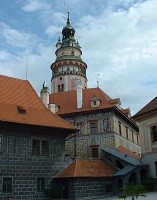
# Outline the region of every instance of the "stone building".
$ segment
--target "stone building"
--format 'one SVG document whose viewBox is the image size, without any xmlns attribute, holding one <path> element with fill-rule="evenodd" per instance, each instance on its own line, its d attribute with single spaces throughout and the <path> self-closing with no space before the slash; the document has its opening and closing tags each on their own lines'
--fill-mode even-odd
<svg viewBox="0 0 157 200">
<path fill-rule="evenodd" d="M 71 124 L 49 111 L 48 111 L 28 81 L 21 80 L 0 75 L 0 199 L 5 200 L 8 196 L 12 196 L 15 200 L 42 200 L 46 199 L 44 194 L 45 188 L 50 186 L 52 179 L 59 171 L 67 166 L 72 161 L 65 158 L 64 154 L 65 146 L 65 138 L 76 130 Z"/>
<path fill-rule="evenodd" d="M 141 157 L 141 152 L 139 144 L 138 125 L 132 120 L 129 109 L 123 109 L 119 98 L 114 99 L 110 97 L 98 87 L 94 88 L 87 88 L 87 79 L 86 75 L 87 65 L 81 58 L 82 53 L 81 48 L 78 42 L 75 38 L 75 30 L 71 24 L 68 13 L 67 25 L 62 29 L 62 39 L 59 39 L 56 45 L 56 60 L 51 66 L 52 73 L 51 84 L 51 93 L 45 83 L 41 91 L 41 98 L 47 108 L 72 124 L 78 128 L 79 132 L 67 136 L 65 141 L 66 151 L 66 156 L 74 159 L 74 161 L 56 176 L 54 177 L 53 182 L 54 185 L 60 185 L 64 186 L 60 190 L 60 194 L 62 194 L 62 198 L 77 199 L 94 196 L 104 196 L 119 192 L 119 185 L 121 188 L 128 183 L 141 183 L 148 175 L 148 166 L 143 163 L 139 160 Z"/>
<path fill-rule="evenodd" d="M 142 157 L 143 162 L 149 163 L 150 175 L 151 177 L 156 178 L 157 178 L 157 97 L 156 97 L 152 100 L 138 112 L 134 115 L 134 119 L 139 123 L 139 128 L 140 142 Z"/>
<path fill-rule="evenodd" d="M 57 175 L 54 178 L 56 185 L 61 183 L 66 185 L 61 193 L 64 193 L 67 198 L 78 200 L 88 198 L 88 199 L 108 196 L 119 193 L 123 187 L 125 185 L 129 183 L 144 183 L 148 176 L 148 165 L 140 161 L 140 157 L 135 154 L 122 146 L 121 145 L 118 149 L 114 148 L 103 148 L 101 154 L 102 154 L 101 159 L 78 159 L 73 162 Z"/>
<path fill-rule="evenodd" d="M 52 75 L 51 81 L 52 83 L 51 95 L 47 86 L 43 85 L 41 92 L 41 97 L 46 106 L 53 112 L 57 114 L 79 128 L 80 132 L 76 135 L 69 136 L 66 140 L 66 147 L 67 155 L 71 157 L 88 158 L 100 158 L 100 149 L 106 147 L 117 147 L 121 145 L 140 155 L 139 139 L 138 132 L 138 127 L 130 117 L 130 109 L 121 109 L 121 103 L 119 98 L 113 99 L 110 97 L 98 87 L 96 88 L 87 88 L 87 80 L 86 73 L 87 65 L 81 58 L 82 53 L 81 48 L 78 42 L 75 38 L 75 30 L 71 24 L 68 13 L 67 25 L 62 29 L 62 41 L 60 37 L 56 45 L 57 49 L 56 52 L 56 61 L 51 65 Z"/>
</svg>

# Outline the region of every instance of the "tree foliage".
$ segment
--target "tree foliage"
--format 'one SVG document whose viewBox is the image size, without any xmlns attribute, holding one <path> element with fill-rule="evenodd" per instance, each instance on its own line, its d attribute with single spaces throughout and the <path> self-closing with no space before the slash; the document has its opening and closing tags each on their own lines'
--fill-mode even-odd
<svg viewBox="0 0 157 200">
<path fill-rule="evenodd" d="M 141 196 L 146 197 L 146 193 L 147 191 L 143 185 L 133 184 L 129 184 L 131 185 L 126 185 L 128 186 L 124 187 L 122 192 L 119 196 L 119 198 L 121 198 L 125 200 L 126 199 L 129 197 L 133 198 L 131 199 L 133 200 L 137 200 L 139 196 Z"/>
</svg>

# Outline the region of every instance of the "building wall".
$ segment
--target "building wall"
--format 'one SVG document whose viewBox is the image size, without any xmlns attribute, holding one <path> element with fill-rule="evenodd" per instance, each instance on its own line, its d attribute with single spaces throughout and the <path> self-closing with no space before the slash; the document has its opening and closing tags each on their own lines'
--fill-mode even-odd
<svg viewBox="0 0 157 200">
<path fill-rule="evenodd" d="M 0 181 L 0 199 L 5 200 L 8 196 L 12 196 L 15 200 L 31 200 L 35 199 L 42 200 L 46 199 L 43 191 L 41 192 L 37 191 L 37 178 L 45 178 L 45 187 L 49 187 L 51 183 L 52 178 L 60 171 L 68 165 L 72 161 L 65 159 L 64 154 L 64 137 L 56 138 L 58 137 L 53 138 L 49 136 L 43 135 L 35 135 L 33 136 L 24 129 L 23 132 L 19 132 L 11 131 L 0 134 L 3 138 L 2 143 L 2 147 L 0 151 L 0 168 L 1 172 Z M 46 139 L 49 143 L 49 155 L 44 156 L 44 155 L 37 156 L 32 154 L 32 138 L 39 139 Z M 12 191 L 8 192 L 4 191 L 4 185 L 3 180 L 10 177 L 12 184 Z"/>
<path fill-rule="evenodd" d="M 110 195 L 114 193 L 113 180 L 114 179 L 106 178 L 102 179 L 104 178 L 99 179 L 99 178 L 92 179 L 88 178 L 90 179 L 73 179 L 69 180 L 69 199 L 71 200 L 76 199 L 74 200 L 78 199 L 78 200 L 82 198 L 88 197 L 88 200 L 90 197 L 95 198 L 93 197 L 99 198 L 97 197 L 102 197 Z M 112 191 L 109 190 L 109 187 L 113 188 L 112 189 Z"/>
<path fill-rule="evenodd" d="M 140 137 L 140 142 L 141 150 L 142 154 L 148 153 L 156 151 L 157 153 L 157 143 L 152 143 L 150 128 L 152 126 L 157 124 L 157 116 L 155 117 L 151 117 L 144 120 L 139 123 Z"/>
<path fill-rule="evenodd" d="M 157 163 L 157 142 L 152 142 L 150 127 L 156 125 L 157 125 L 157 116 L 152 116 L 154 117 L 149 116 L 149 118 L 143 119 L 145 120 L 139 122 L 140 137 L 140 141 L 142 156 L 142 161 L 149 163 L 150 168 L 150 176 L 156 178 L 157 178 L 157 165 L 155 168 L 155 163 Z"/>
<path fill-rule="evenodd" d="M 100 156 L 100 150 L 101 148 L 110 147 L 117 147 L 120 145 L 122 145 L 134 152 L 138 154 L 142 154 L 141 153 L 137 137 L 138 137 L 138 133 L 136 129 L 128 123 L 117 116 L 112 112 L 106 112 L 102 111 L 104 112 L 96 112 L 93 114 L 85 114 L 74 116 L 71 118 L 65 117 L 66 120 L 73 124 L 77 126 L 80 131 L 74 136 L 67 138 L 65 145 L 66 147 L 66 154 L 69 156 L 75 157 L 75 153 L 78 157 L 85 158 L 92 157 L 91 152 L 91 148 L 97 145 L 99 153 L 99 158 Z M 96 121 L 97 123 L 97 131 L 93 134 L 91 133 L 90 124 L 90 123 Z M 121 123 L 121 134 L 119 131 L 119 123 Z M 126 127 L 128 132 L 126 135 Z"/>
</svg>

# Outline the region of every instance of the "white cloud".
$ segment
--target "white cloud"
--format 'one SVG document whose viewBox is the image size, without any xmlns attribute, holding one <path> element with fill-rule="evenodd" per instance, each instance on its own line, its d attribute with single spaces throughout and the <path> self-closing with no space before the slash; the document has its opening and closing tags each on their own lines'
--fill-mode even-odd
<svg viewBox="0 0 157 200">
<path fill-rule="evenodd" d="M 6 51 L 7 50 L 2 49 L 1 51 L 0 49 L 0 62 L 2 62 L 11 58 L 11 54 Z"/>
<path fill-rule="evenodd" d="M 18 31 L 20 30 L 13 29 L 7 25 L 3 23 L 0 23 L 0 27 L 1 33 L 0 35 L 4 38 L 5 38 L 6 42 L 11 45 L 16 47 L 25 48 L 30 48 L 34 46 L 35 46 L 38 41 L 38 39 L 35 35 L 23 32 L 24 31 Z"/>
<path fill-rule="evenodd" d="M 49 9 L 50 7 L 51 6 L 47 3 L 41 0 L 40 1 L 38 0 L 27 0 L 25 4 L 22 8 L 25 12 L 33 12 L 38 10 Z"/>
<path fill-rule="evenodd" d="M 47 27 L 46 32 L 47 34 L 51 36 L 55 36 L 60 35 L 61 31 L 60 27 L 54 26 L 55 25 L 51 25 Z"/>
<path fill-rule="evenodd" d="M 102 90 L 112 97 L 121 97 L 122 107 L 130 107 L 134 114 L 136 112 L 156 95 L 157 81 L 156 75 L 157 65 L 157 36 L 156 38 L 157 28 L 156 24 L 157 18 L 157 7 L 156 0 L 109 0 L 90 0 L 86 1 L 80 0 L 75 1 L 70 0 L 68 6 L 66 1 L 62 1 L 54 0 L 52 7 L 54 8 L 49 10 L 50 1 L 36 0 L 27 0 L 22 8 L 27 14 L 29 20 L 32 16 L 32 12 L 37 11 L 33 16 L 37 17 L 33 20 L 39 19 L 38 24 L 48 28 L 42 31 L 41 37 L 45 36 L 44 31 L 46 32 L 46 37 L 41 40 L 39 32 L 32 34 L 24 30 L 20 31 L 12 26 L 5 23 L 0 23 L 0 39 L 3 37 L 2 43 L 5 42 L 0 51 L 0 71 L 7 75 L 23 78 L 26 76 L 27 56 L 28 54 L 28 78 L 38 92 L 39 93 L 41 86 L 44 81 L 48 82 L 50 87 L 51 72 L 50 67 L 51 63 L 55 61 L 55 44 L 60 31 L 66 23 L 67 16 L 66 11 L 69 6 L 71 8 L 70 19 L 76 31 L 76 38 L 78 34 L 80 44 L 82 47 L 83 54 L 82 58 L 88 65 L 87 73 L 88 83 L 88 87 L 96 87 L 97 83 L 97 74 L 101 74 L 99 77 L 99 84 Z M 16 52 L 16 56 L 11 53 L 15 46 Z M 44 44 L 43 41 L 47 44 L 50 40 L 49 46 Z M 6 46 L 12 48 L 10 52 Z"/>
<path fill-rule="evenodd" d="M 117 94 L 121 98 L 122 104 L 127 107 L 133 104 L 133 114 L 141 107 L 139 106 L 144 106 L 148 99 L 156 93 L 157 79 L 155 74 L 157 59 L 157 39 L 156 35 L 157 29 L 156 25 L 157 13 L 157 5 L 154 0 L 151 0 L 141 3 L 135 4 L 127 11 L 123 10 L 113 11 L 109 10 L 98 17 L 88 16 L 83 18 L 77 32 L 78 34 L 83 48 L 84 58 L 88 65 L 88 87 L 96 87 L 96 72 L 101 74 L 100 81 L 100 87 L 106 92 L 114 98 Z M 154 85 L 150 84 L 152 81 Z"/>
</svg>

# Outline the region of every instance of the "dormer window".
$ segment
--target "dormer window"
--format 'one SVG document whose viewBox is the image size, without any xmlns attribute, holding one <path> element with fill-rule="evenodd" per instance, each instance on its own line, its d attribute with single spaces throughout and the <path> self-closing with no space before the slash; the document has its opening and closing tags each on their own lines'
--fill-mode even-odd
<svg viewBox="0 0 157 200">
<path fill-rule="evenodd" d="M 21 114 L 25 115 L 26 113 L 26 109 L 22 108 L 24 107 L 18 106 L 17 105 L 18 112 Z"/>
<path fill-rule="evenodd" d="M 91 108 L 95 108 L 100 106 L 100 99 L 99 99 L 94 96 L 90 101 L 91 101 Z"/>
</svg>

